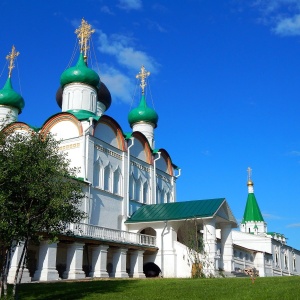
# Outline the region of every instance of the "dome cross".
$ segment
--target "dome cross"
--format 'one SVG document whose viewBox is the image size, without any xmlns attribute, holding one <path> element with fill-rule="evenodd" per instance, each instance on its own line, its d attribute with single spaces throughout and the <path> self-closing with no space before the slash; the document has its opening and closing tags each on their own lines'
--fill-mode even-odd
<svg viewBox="0 0 300 300">
<path fill-rule="evenodd" d="M 249 181 L 253 180 L 251 179 L 252 175 L 252 170 L 249 166 L 247 169 L 248 177 L 248 181 Z"/>
<path fill-rule="evenodd" d="M 136 76 L 137 79 L 140 79 L 141 83 L 140 82 L 140 86 L 142 90 L 142 95 L 144 95 L 146 84 L 146 78 L 150 76 L 150 72 L 146 71 L 145 67 L 143 66 L 142 65 L 141 70 Z"/>
<path fill-rule="evenodd" d="M 78 29 L 75 30 L 75 34 L 76 33 L 79 40 L 80 48 L 80 52 L 84 54 L 84 58 L 86 62 L 87 56 L 87 50 L 89 49 L 88 42 L 91 36 L 95 31 L 96 30 L 92 29 L 91 25 L 87 23 L 84 19 L 82 19 L 81 24 Z"/>
<path fill-rule="evenodd" d="M 10 79 L 12 71 L 15 66 L 14 63 L 14 61 L 20 53 L 17 51 L 16 50 L 14 45 L 12 46 L 12 50 L 6 57 L 6 58 L 9 62 L 9 67 L 8 65 L 9 72 L 8 76 Z"/>
</svg>

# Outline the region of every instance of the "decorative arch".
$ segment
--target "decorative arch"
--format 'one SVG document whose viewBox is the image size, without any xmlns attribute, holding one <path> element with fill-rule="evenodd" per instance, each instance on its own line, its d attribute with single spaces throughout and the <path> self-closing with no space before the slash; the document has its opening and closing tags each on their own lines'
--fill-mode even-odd
<svg viewBox="0 0 300 300">
<path fill-rule="evenodd" d="M 96 138 L 100 139 L 109 144 L 123 151 L 125 151 L 125 141 L 123 136 L 123 132 L 119 124 L 112 118 L 106 115 L 103 115 L 98 121 L 94 129 L 93 136 Z"/>
<path fill-rule="evenodd" d="M 9 124 L 5 127 L 2 130 L 3 133 L 8 135 L 16 131 L 22 131 L 29 132 L 34 130 L 27 124 L 22 122 L 15 122 L 10 124 Z"/>
<path fill-rule="evenodd" d="M 164 149 L 159 149 L 159 151 L 161 154 L 161 159 L 157 160 L 156 163 L 156 167 L 166 173 L 172 176 L 173 176 L 173 172 L 172 161 L 170 156 L 168 152 Z"/>
<path fill-rule="evenodd" d="M 84 135 L 83 134 L 83 129 L 80 121 L 73 115 L 69 113 L 63 112 L 65 113 L 60 113 L 53 116 L 48 119 L 43 125 L 41 129 L 41 133 L 46 134 L 50 132 L 56 136 L 56 138 L 60 139 L 76 137 Z"/>
<path fill-rule="evenodd" d="M 135 138 L 135 141 L 131 149 L 131 150 L 130 154 L 136 157 L 141 160 L 145 161 L 146 163 L 151 164 L 153 163 L 153 159 L 152 152 L 151 148 L 147 139 L 142 133 L 138 132 L 133 132 L 131 136 Z"/>
</svg>

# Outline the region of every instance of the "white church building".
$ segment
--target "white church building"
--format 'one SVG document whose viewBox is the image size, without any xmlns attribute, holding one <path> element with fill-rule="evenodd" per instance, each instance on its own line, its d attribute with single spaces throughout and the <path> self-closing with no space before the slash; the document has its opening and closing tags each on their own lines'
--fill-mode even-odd
<svg viewBox="0 0 300 300">
<path fill-rule="evenodd" d="M 91 26 L 83 20 L 77 31 L 81 48 L 77 63 L 63 72 L 60 78 L 60 87 L 57 92 L 56 99 L 61 111 L 47 119 L 41 127 L 37 129 L 17 120 L 24 107 L 24 99 L 13 89 L 11 81 L 11 68 L 5 85 L 0 91 L 0 118 L 8 120 L 0 125 L 3 131 L 20 131 L 29 132 L 33 130 L 52 134 L 61 142 L 59 150 L 67 153 L 73 167 L 80 167 L 78 178 L 82 183 L 85 197 L 82 202 L 82 208 L 87 216 L 80 224 L 70 224 L 73 235 L 61 234 L 57 243 L 49 243 L 46 239 L 38 245 L 29 245 L 27 266 L 23 275 L 23 282 L 65 279 L 80 279 L 88 277 L 139 278 L 158 276 L 169 277 L 191 277 L 196 253 L 190 249 L 188 235 L 191 230 L 195 230 L 199 238 L 203 243 L 203 250 L 200 256 L 201 267 L 205 275 L 220 276 L 231 276 L 242 274 L 244 269 L 255 268 L 259 271 L 259 276 L 300 275 L 300 251 L 288 246 L 283 235 L 268 231 L 254 194 L 253 182 L 249 170 L 248 187 L 248 196 L 242 223 L 238 224 L 230 209 L 228 201 L 223 198 L 181 202 L 176 202 L 176 182 L 180 174 L 180 169 L 173 163 L 168 151 L 163 148 L 155 148 L 155 129 L 158 124 L 158 115 L 147 103 L 145 93 L 147 78 L 150 74 L 143 66 L 137 76 L 140 80 L 141 96 L 139 105 L 128 113 L 128 120 L 132 129 L 131 133 L 125 133 L 114 118 L 106 114 L 112 102 L 110 92 L 95 71 L 88 67 L 87 44 L 92 33 Z M 14 252 L 9 274 L 9 282 L 13 280 L 22 244 Z M 11 67 L 16 56 L 15 48 L 8 56 Z"/>
</svg>

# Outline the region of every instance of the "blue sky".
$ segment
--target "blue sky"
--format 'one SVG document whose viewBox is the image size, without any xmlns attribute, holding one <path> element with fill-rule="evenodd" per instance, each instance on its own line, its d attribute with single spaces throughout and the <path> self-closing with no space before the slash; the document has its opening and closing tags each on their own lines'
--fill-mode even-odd
<svg viewBox="0 0 300 300">
<path fill-rule="evenodd" d="M 285 234 L 288 238 L 288 244 L 300 250 L 300 223 L 300 104 L 300 2 L 296 0 L 208 0 L 162 1 L 121 0 L 117 1 L 93 0 L 77 1 L 1 0 L 0 85 L 4 85 L 7 75 L 6 56 L 14 44 L 20 53 L 13 74 L 13 85 L 24 97 L 26 105 L 18 120 L 40 127 L 48 117 L 60 111 L 54 99 L 61 73 L 67 68 L 73 52 L 76 39 L 74 32 L 83 16 L 96 29 L 93 40 L 90 66 L 100 70 L 101 79 L 111 91 L 113 102 L 107 113 L 118 121 L 125 133 L 131 131 L 126 117 L 130 109 L 138 103 L 139 95 L 136 89 L 136 75 L 143 64 L 151 73 L 147 98 L 149 105 L 153 105 L 159 116 L 158 126 L 155 132 L 156 147 L 166 149 L 170 154 L 174 163 L 182 168 L 182 174 L 177 183 L 177 193 L 178 201 L 225 197 L 238 221 L 242 219 L 247 196 L 247 167 L 252 167 L 255 194 L 269 230 Z"/>
</svg>

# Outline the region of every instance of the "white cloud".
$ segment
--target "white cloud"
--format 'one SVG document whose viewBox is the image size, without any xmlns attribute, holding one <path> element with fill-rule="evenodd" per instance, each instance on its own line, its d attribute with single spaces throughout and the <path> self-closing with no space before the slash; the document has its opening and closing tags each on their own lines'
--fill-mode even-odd
<svg viewBox="0 0 300 300">
<path fill-rule="evenodd" d="M 105 84 L 108 88 L 111 93 L 113 101 L 119 101 L 123 102 L 131 104 L 130 103 L 132 102 L 132 98 L 135 82 L 132 78 L 111 66 L 105 65 L 106 64 L 102 65 L 101 66 L 101 79 Z"/>
<path fill-rule="evenodd" d="M 300 223 L 293 223 L 295 224 L 290 224 L 285 227 L 290 227 L 288 228 L 293 227 L 300 227 Z"/>
<path fill-rule="evenodd" d="M 142 4 L 141 0 L 119 0 L 119 2 L 118 7 L 125 10 L 138 10 L 142 8 Z"/>
<path fill-rule="evenodd" d="M 113 13 L 108 6 L 102 6 L 101 8 L 101 12 L 111 15 L 115 15 Z"/>
<path fill-rule="evenodd" d="M 157 22 L 153 21 L 152 21 L 148 19 L 147 21 L 146 19 L 148 26 L 149 29 L 153 29 L 158 31 L 162 33 L 166 33 L 168 31 L 163 27 Z"/>
<path fill-rule="evenodd" d="M 289 18 L 285 18 L 279 21 L 278 22 L 273 30 L 274 30 L 275 33 L 284 36 L 289 36 L 300 35 L 300 14 L 298 14 L 294 16 Z"/>
<path fill-rule="evenodd" d="M 252 2 L 252 6 L 259 11 L 260 15 L 261 16 L 257 19 L 263 24 L 271 27 L 272 32 L 278 35 L 283 36 L 291 36 L 300 35 L 300 0 L 256 0 Z"/>
<path fill-rule="evenodd" d="M 98 51 L 107 56 L 110 56 L 109 64 L 102 64 L 100 70 L 101 70 L 100 75 L 101 79 L 106 84 L 112 95 L 113 101 L 119 101 L 127 103 L 132 103 L 132 99 L 136 85 L 136 81 L 135 76 L 139 71 L 142 65 L 144 65 L 146 69 L 152 73 L 157 73 L 159 66 L 155 59 L 145 52 L 135 48 L 134 39 L 129 36 L 118 34 L 114 34 L 108 35 L 97 28 L 95 35 L 97 42 L 96 42 Z M 102 58 L 102 61 L 108 61 L 107 58 Z"/>
<path fill-rule="evenodd" d="M 119 64 L 126 67 L 127 69 L 138 71 L 143 64 L 146 68 L 146 69 L 153 73 L 157 72 L 159 66 L 155 59 L 143 51 L 135 49 L 132 45 L 132 40 L 126 36 L 116 34 L 109 36 L 100 30 L 96 30 L 99 35 L 99 40 L 98 38 L 99 45 L 98 49 L 100 52 L 114 56 Z"/>
<path fill-rule="evenodd" d="M 300 151 L 294 150 L 292 151 L 291 151 L 287 154 L 290 156 L 300 156 Z"/>
<path fill-rule="evenodd" d="M 267 213 L 262 213 L 262 214 L 264 218 L 278 220 L 283 218 L 281 217 Z"/>
</svg>

